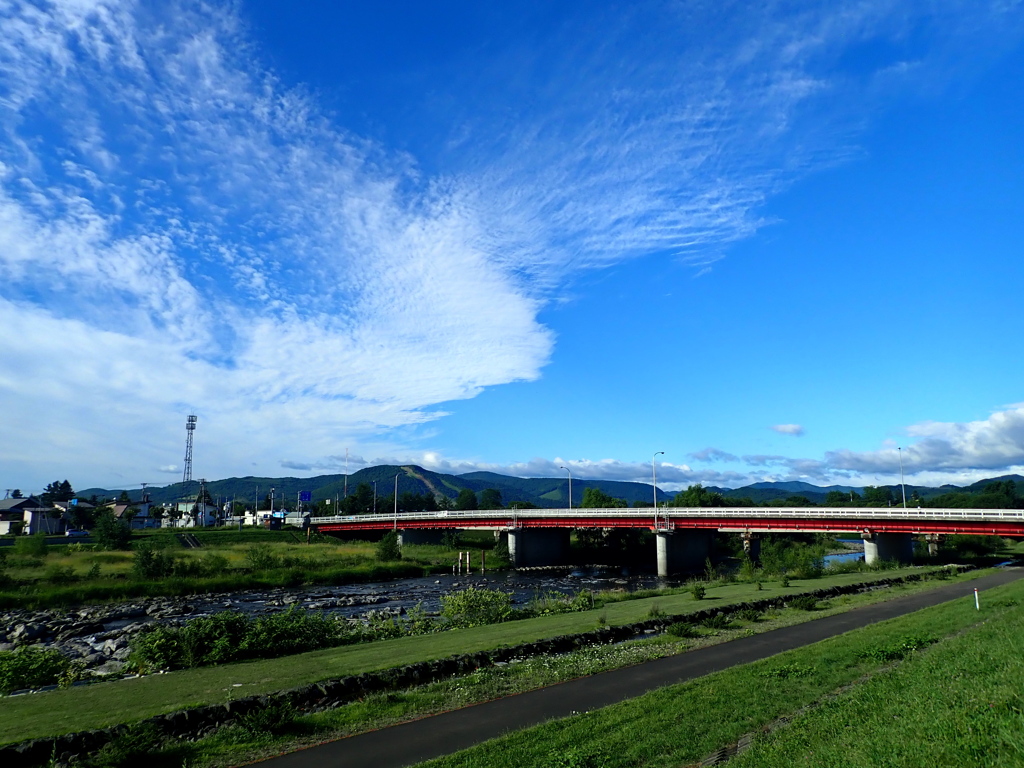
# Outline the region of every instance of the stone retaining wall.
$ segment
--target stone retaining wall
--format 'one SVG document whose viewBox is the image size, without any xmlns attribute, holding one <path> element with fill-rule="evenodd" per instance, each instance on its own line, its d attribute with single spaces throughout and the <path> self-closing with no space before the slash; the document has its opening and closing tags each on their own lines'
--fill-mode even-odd
<svg viewBox="0 0 1024 768">
<path fill-rule="evenodd" d="M 747 609 L 765 610 L 782 606 L 794 597 L 809 595 L 823 599 L 857 592 L 873 586 L 884 586 L 921 580 L 920 574 L 800 592 L 679 615 L 674 615 L 569 635 L 564 635 L 517 645 L 412 664 L 379 671 L 325 681 L 275 693 L 245 697 L 222 704 L 208 705 L 152 717 L 140 722 L 152 726 L 167 739 L 196 740 L 261 708 L 289 704 L 303 714 L 336 708 L 371 693 L 407 688 L 469 673 L 477 669 L 524 657 L 569 652 L 583 647 L 621 642 L 649 630 L 661 630 L 678 620 L 698 623 L 717 614 L 731 614 Z M 70 764 L 83 756 L 94 753 L 131 726 L 119 725 L 113 727 L 25 741 L 0 747 L 0 764 L 6 768 L 32 768 L 48 764 L 54 757 L 59 764 Z"/>
</svg>

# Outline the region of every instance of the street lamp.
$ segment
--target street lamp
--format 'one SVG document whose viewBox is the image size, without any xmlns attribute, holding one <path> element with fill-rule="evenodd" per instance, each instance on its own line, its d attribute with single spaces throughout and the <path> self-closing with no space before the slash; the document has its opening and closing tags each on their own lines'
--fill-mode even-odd
<svg viewBox="0 0 1024 768">
<path fill-rule="evenodd" d="M 373 514 L 376 514 L 376 508 L 377 486 L 377 481 L 373 481 Z"/>
<path fill-rule="evenodd" d="M 572 509 L 572 477 L 571 472 L 568 467 L 563 466 L 559 468 L 566 470 L 568 474 L 568 503 L 569 509 Z"/>
<path fill-rule="evenodd" d="M 654 506 L 654 516 L 655 528 L 657 528 L 657 497 L 656 474 L 656 464 L 655 460 L 657 455 L 663 455 L 665 451 L 658 451 L 652 457 L 652 482 Z"/>
<path fill-rule="evenodd" d="M 903 508 L 906 509 L 906 498 L 904 480 L 904 475 L 903 471 L 902 458 L 901 447 L 898 447 L 898 451 L 900 467 L 901 479 L 901 488 L 903 503 Z"/>
</svg>

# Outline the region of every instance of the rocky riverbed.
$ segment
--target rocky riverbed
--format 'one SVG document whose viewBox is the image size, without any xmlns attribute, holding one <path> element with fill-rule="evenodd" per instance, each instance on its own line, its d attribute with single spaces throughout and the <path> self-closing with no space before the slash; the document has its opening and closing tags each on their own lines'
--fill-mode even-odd
<svg viewBox="0 0 1024 768">
<path fill-rule="evenodd" d="M 64 609 L 16 610 L 0 613 L 0 651 L 30 645 L 56 648 L 70 659 L 85 664 L 85 677 L 102 678 L 121 675 L 130 651 L 130 640 L 145 626 L 155 622 L 177 626 L 191 618 L 231 610 L 253 615 L 266 615 L 295 606 L 359 621 L 366 620 L 371 612 L 396 617 L 415 605 L 421 605 L 429 612 L 439 611 L 441 595 L 464 587 L 499 588 L 511 593 L 516 604 L 525 604 L 537 594 L 554 591 L 570 594 L 582 589 L 637 589 L 657 585 L 653 577 L 623 577 L 617 572 L 590 570 L 544 572 L 432 577 L 374 584 L 252 591 L 180 597 L 149 598 L 120 603 Z"/>
</svg>

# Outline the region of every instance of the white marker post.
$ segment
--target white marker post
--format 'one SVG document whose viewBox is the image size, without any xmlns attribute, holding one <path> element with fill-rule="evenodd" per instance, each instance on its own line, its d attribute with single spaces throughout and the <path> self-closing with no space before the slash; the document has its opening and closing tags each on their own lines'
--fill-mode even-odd
<svg viewBox="0 0 1024 768">
<path fill-rule="evenodd" d="M 974 588 L 974 595 L 976 607 L 976 609 L 980 611 L 980 604 L 978 590 L 977 588 Z"/>
</svg>

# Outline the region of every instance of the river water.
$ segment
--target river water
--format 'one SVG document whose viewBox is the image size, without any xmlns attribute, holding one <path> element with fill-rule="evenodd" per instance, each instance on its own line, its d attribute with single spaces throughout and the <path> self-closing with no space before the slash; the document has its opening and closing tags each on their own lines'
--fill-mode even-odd
<svg viewBox="0 0 1024 768">
<path fill-rule="evenodd" d="M 407 610 L 419 604 L 428 612 L 440 611 L 440 597 L 452 591 L 471 587 L 497 589 L 511 594 L 516 605 L 524 605 L 537 596 L 551 592 L 572 595 L 584 589 L 593 591 L 608 590 L 633 591 L 643 589 L 670 586 L 679 583 L 660 580 L 654 575 L 624 575 L 619 569 L 595 569 L 580 568 L 527 572 L 499 571 L 466 575 L 439 575 L 375 583 L 242 592 L 227 595 L 197 596 L 189 599 L 195 615 L 231 610 L 254 614 L 283 610 L 292 605 L 348 617 L 365 614 L 369 610 L 385 608 L 395 611 Z"/>
</svg>

